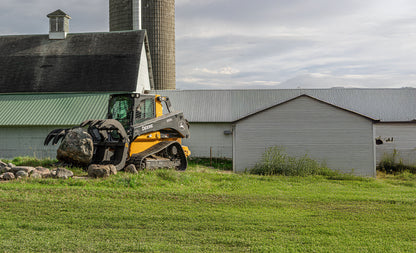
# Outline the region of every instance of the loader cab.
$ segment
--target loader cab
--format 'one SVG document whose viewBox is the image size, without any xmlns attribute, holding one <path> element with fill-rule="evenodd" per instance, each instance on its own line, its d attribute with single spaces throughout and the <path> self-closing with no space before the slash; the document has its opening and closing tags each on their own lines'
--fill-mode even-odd
<svg viewBox="0 0 416 253">
<path fill-rule="evenodd" d="M 110 98 L 108 112 L 108 118 L 118 120 L 122 124 L 126 131 L 127 131 L 133 126 L 154 118 L 159 117 L 163 115 L 163 107 L 161 103 L 162 99 L 156 95 L 148 95 L 142 94 L 135 93 L 131 94 L 122 94 L 112 95 Z"/>
</svg>

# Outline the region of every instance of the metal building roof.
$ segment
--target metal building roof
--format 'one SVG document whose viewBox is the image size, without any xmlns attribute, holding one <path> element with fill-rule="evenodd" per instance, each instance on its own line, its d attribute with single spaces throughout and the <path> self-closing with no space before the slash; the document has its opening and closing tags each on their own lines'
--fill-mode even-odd
<svg viewBox="0 0 416 253">
<path fill-rule="evenodd" d="M 307 95 L 317 99 L 376 120 L 384 122 L 403 122 L 416 121 L 416 89 L 409 88 L 395 89 L 346 89 L 334 88 L 332 89 L 284 89 L 262 90 L 194 90 L 172 91 L 155 91 L 155 93 L 168 96 L 170 99 L 174 108 L 183 111 L 187 119 L 191 122 L 232 122 L 275 105 L 282 103 L 302 95 Z"/>
<path fill-rule="evenodd" d="M 106 117 L 107 110 L 108 106 L 109 94 L 24 94 L 12 95 L 0 95 L 0 126 L 43 126 L 78 125 L 83 121 L 89 119 L 102 119 Z"/>
</svg>

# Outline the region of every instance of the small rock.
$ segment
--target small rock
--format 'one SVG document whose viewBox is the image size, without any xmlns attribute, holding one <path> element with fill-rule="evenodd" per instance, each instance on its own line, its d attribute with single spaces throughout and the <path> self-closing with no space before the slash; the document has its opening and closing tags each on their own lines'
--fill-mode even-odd
<svg viewBox="0 0 416 253">
<path fill-rule="evenodd" d="M 110 175 L 117 175 L 117 170 L 116 166 L 111 164 L 112 165 L 108 165 L 110 169 Z"/>
<path fill-rule="evenodd" d="M 8 163 L 8 167 L 12 168 L 15 167 L 17 167 L 12 163 Z"/>
<path fill-rule="evenodd" d="M 21 170 L 17 172 L 16 171 L 15 176 L 17 178 L 26 178 L 30 175 L 26 172 L 27 171 Z"/>
<path fill-rule="evenodd" d="M 0 168 L 0 174 L 6 173 L 7 172 L 11 172 L 11 168 L 6 166 L 7 167 Z"/>
<path fill-rule="evenodd" d="M 133 174 L 137 174 L 138 172 L 134 164 L 129 164 L 131 165 L 126 166 L 124 169 L 125 172 Z"/>
<path fill-rule="evenodd" d="M 7 167 L 7 166 L 8 165 L 0 160 L 0 169 Z"/>
<path fill-rule="evenodd" d="M 42 178 L 46 178 L 51 177 L 51 170 L 47 168 L 39 167 L 38 167 L 31 173 L 36 173 L 40 174 Z"/>
<path fill-rule="evenodd" d="M 41 179 L 43 177 L 42 174 L 41 174 L 37 171 L 35 171 L 30 174 L 30 178 L 37 179 Z"/>
<path fill-rule="evenodd" d="M 29 174 L 36 169 L 34 167 L 22 166 L 16 166 L 11 168 L 11 172 L 16 173 L 20 171 L 23 171 L 27 173 L 28 174 Z"/>
<path fill-rule="evenodd" d="M 65 179 L 72 178 L 74 176 L 73 172 L 67 169 L 63 168 L 57 168 L 56 171 L 56 173 L 54 177 L 60 179 Z"/>
<path fill-rule="evenodd" d="M 7 180 L 6 181 L 15 179 L 15 175 L 11 172 L 9 172 L 2 174 L 2 176 L 3 180 Z"/>
<path fill-rule="evenodd" d="M 94 178 L 102 178 L 107 177 L 114 173 L 116 173 L 118 172 L 112 172 L 112 169 L 109 167 L 113 166 L 115 170 L 116 171 L 115 166 L 113 165 L 105 165 L 91 164 L 88 168 L 88 176 Z"/>
</svg>

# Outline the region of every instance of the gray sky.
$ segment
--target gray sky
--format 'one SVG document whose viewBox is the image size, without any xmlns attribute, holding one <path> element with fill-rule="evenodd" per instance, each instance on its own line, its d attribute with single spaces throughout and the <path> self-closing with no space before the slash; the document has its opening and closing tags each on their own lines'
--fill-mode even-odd
<svg viewBox="0 0 416 253">
<path fill-rule="evenodd" d="M 256 0 L 176 0 L 177 89 L 266 88 L 323 88 L 340 86 L 345 87 L 370 87 L 385 88 L 416 87 L 416 16 L 416 1 L 407 0 Z M 71 16 L 71 32 L 108 31 L 108 0 L 0 0 L 0 34 L 46 34 L 48 30 L 47 14 L 60 8 Z"/>
</svg>

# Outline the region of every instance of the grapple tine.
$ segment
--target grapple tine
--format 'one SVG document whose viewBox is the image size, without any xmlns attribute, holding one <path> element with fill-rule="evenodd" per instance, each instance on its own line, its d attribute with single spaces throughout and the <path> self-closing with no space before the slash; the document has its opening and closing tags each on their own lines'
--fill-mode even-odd
<svg viewBox="0 0 416 253">
<path fill-rule="evenodd" d="M 102 120 L 91 120 L 90 125 L 89 123 L 90 127 L 93 127 L 99 128 L 100 123 L 101 125 Z M 97 126 L 98 124 L 98 127 Z"/>
<path fill-rule="evenodd" d="M 67 130 L 65 129 L 54 129 L 56 130 L 52 130 L 45 139 L 44 144 L 45 146 L 49 144 L 52 139 L 56 138 L 57 135 L 61 133 L 61 132 Z M 57 143 L 53 143 L 54 146 Z"/>
<path fill-rule="evenodd" d="M 52 133 L 48 134 L 49 135 L 45 138 L 44 145 L 47 146 L 51 140 L 51 139 L 55 136 L 50 134 Z"/>
<path fill-rule="evenodd" d="M 66 134 L 67 134 L 67 130 L 62 130 L 61 132 L 57 133 L 53 140 L 52 144 L 55 145 L 62 139 L 65 138 Z"/>
<path fill-rule="evenodd" d="M 100 129 L 113 130 L 117 130 L 117 131 L 123 138 L 127 138 L 127 134 L 124 128 L 121 124 L 121 123 L 117 121 L 112 119 L 107 119 L 109 120 L 104 120 L 101 122 Z"/>
<path fill-rule="evenodd" d="M 89 125 L 92 120 L 87 120 L 83 122 L 80 124 L 80 127 L 86 127 L 84 126 Z"/>
</svg>

